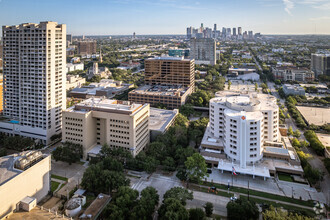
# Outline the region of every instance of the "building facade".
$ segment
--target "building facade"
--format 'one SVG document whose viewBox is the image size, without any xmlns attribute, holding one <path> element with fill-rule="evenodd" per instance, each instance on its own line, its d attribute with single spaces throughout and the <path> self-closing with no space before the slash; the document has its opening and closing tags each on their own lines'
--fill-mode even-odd
<svg viewBox="0 0 330 220">
<path fill-rule="evenodd" d="M 321 75 L 326 75 L 330 76 L 330 54 L 312 54 L 311 57 L 311 70 L 315 72 L 316 77 L 317 77 Z"/>
<path fill-rule="evenodd" d="M 234 168 L 240 173 L 266 178 L 280 170 L 286 172 L 301 175 L 303 174 L 299 159 L 292 147 L 282 142 L 282 138 L 279 132 L 279 112 L 275 97 L 267 94 L 260 94 L 256 92 L 236 91 L 223 91 L 216 93 L 216 98 L 210 99 L 210 121 L 206 129 L 201 145 L 201 153 L 207 162 L 218 168 L 219 170 L 232 172 Z"/>
<path fill-rule="evenodd" d="M 215 39 L 209 38 L 191 38 L 190 43 L 190 57 L 191 59 L 195 59 L 196 64 L 206 64 L 215 65 L 216 63 L 216 44 Z"/>
<path fill-rule="evenodd" d="M 129 101 L 138 103 L 163 104 L 169 108 L 178 108 L 186 102 L 188 95 L 194 91 L 195 85 L 195 65 L 194 60 L 186 59 L 176 57 L 159 57 L 145 60 L 145 81 L 146 85 L 129 92 L 128 97 Z"/>
<path fill-rule="evenodd" d="M 13 26 L 3 26 L 4 81 L 3 85 L 4 97 L 4 114 L 6 120 L 0 121 L 0 132 L 7 133 L 13 135 L 19 135 L 41 140 L 43 144 L 49 144 L 51 136 L 61 132 L 61 111 L 66 108 L 66 79 L 65 75 L 66 51 L 66 25 L 53 22 L 42 22 L 38 24 L 27 23 Z"/>
<path fill-rule="evenodd" d="M 194 75 L 195 77 L 194 64 L 195 66 L 194 60 L 180 58 L 170 57 L 156 57 L 158 58 L 153 58 L 145 60 L 145 83 L 149 85 L 163 84 L 180 85 L 194 88 L 195 84 L 195 80 Z"/>
<path fill-rule="evenodd" d="M 272 72 L 274 75 L 275 79 L 278 79 L 284 81 L 290 81 L 307 82 L 314 81 L 314 72 L 306 68 L 302 68 L 293 66 L 277 66 L 279 67 L 274 67 L 272 68 Z"/>
<path fill-rule="evenodd" d="M 97 46 L 96 41 L 79 41 L 78 44 L 78 54 L 83 55 L 89 55 L 96 54 L 96 52 Z"/>
<path fill-rule="evenodd" d="M 84 101 L 70 108 L 63 111 L 63 119 L 62 140 L 83 145 L 83 157 L 87 159 L 92 149 L 107 144 L 113 148 L 123 148 L 131 152 L 134 157 L 145 148 L 149 143 L 150 136 L 149 131 L 149 104 L 134 104 L 127 101 L 121 101 L 106 99 L 92 98 Z"/>
<path fill-rule="evenodd" d="M 16 154 L 0 157 L 0 206 L 0 219 L 3 219 L 14 211 L 19 211 L 20 205 L 20 201 L 21 201 L 28 196 L 35 198 L 39 202 L 50 192 L 50 185 L 51 155 L 44 155 L 39 151 L 27 151 Z"/>
<path fill-rule="evenodd" d="M 3 109 L 3 77 L 4 76 L 0 75 L 0 113 L 2 113 Z"/>
<path fill-rule="evenodd" d="M 278 113 L 278 108 L 275 97 L 267 96 L 262 94 L 246 95 L 239 95 L 231 93 L 223 94 L 226 96 L 213 98 L 210 102 L 210 127 L 211 133 L 214 137 L 222 139 L 224 144 L 224 153 L 234 161 L 240 162 L 240 167 L 245 167 L 247 163 L 254 163 L 258 161 L 262 158 L 263 146 L 263 141 L 270 141 L 275 142 L 279 140 L 278 127 L 279 122 Z"/>
</svg>

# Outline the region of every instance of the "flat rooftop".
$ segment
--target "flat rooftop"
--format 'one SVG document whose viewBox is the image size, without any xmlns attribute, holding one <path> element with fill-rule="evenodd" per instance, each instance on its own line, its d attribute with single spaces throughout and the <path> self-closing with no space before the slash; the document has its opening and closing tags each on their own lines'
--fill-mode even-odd
<svg viewBox="0 0 330 220">
<path fill-rule="evenodd" d="M 14 168 L 14 164 L 16 159 L 16 156 L 14 155 L 10 155 L 8 156 L 0 157 L 0 185 L 2 185 L 3 184 L 17 175 L 23 172 L 24 171 L 20 170 Z"/>
<path fill-rule="evenodd" d="M 111 198 L 109 195 L 104 194 L 100 193 L 98 196 L 85 211 L 79 218 L 82 219 L 96 219 L 97 217 L 102 211 L 106 205 L 110 202 Z M 90 218 L 87 216 L 91 216 Z"/>
<path fill-rule="evenodd" d="M 191 61 L 191 59 L 184 59 L 184 57 L 169 57 L 165 56 L 167 57 L 160 57 L 150 58 L 146 60 L 163 60 L 167 61 L 165 60 L 174 61 Z"/>
<path fill-rule="evenodd" d="M 187 92 L 188 88 L 181 85 L 144 85 L 130 92 L 132 94 L 141 94 L 150 95 L 169 96 L 182 96 Z"/>
<path fill-rule="evenodd" d="M 327 116 L 330 114 L 330 108 L 311 107 L 305 106 L 296 106 L 299 111 L 307 121 L 309 125 L 310 124 L 319 125 L 329 124 L 330 122 L 330 117 Z"/>
<path fill-rule="evenodd" d="M 0 157 L 0 186 L 24 171 L 24 170 L 16 168 L 15 167 L 15 163 L 18 159 L 23 158 L 27 159 L 26 158 L 27 154 L 35 152 L 38 152 L 36 151 L 25 151 L 23 152 L 14 154 L 2 157 Z M 46 158 L 44 157 L 46 156 L 41 154 L 41 158 L 40 156 L 39 159 L 42 158 Z M 32 163 L 32 167 L 33 165 L 35 163 Z M 36 160 L 39 161 L 41 160 Z"/>
<path fill-rule="evenodd" d="M 178 111 L 177 109 L 171 110 L 167 110 L 155 108 L 150 108 L 149 127 L 150 130 L 155 130 L 163 132 L 165 132 L 168 126 L 176 117 L 178 113 Z"/>
<path fill-rule="evenodd" d="M 30 212 L 22 211 L 12 213 L 7 219 L 10 220 L 20 220 L 24 219 L 25 220 L 34 220 L 38 219 L 39 220 L 50 220 L 48 219 L 56 220 L 71 219 L 63 215 L 57 214 L 57 215 L 54 213 L 44 209 L 42 210 L 38 207 L 33 208 L 35 209 L 30 210 Z"/>
<path fill-rule="evenodd" d="M 115 113 L 129 114 L 133 114 L 146 105 L 138 104 L 127 101 L 122 101 L 109 99 L 97 98 L 90 98 L 79 103 L 72 107 L 65 110 L 64 111 L 85 113 L 91 111 L 97 111 Z"/>
</svg>

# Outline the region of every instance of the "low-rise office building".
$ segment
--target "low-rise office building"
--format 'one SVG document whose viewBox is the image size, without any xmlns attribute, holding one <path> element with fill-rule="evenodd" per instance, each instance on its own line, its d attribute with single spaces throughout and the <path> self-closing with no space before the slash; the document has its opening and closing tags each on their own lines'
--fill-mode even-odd
<svg viewBox="0 0 330 220">
<path fill-rule="evenodd" d="M 62 113 L 63 117 L 62 140 L 82 145 L 84 158 L 92 157 L 98 154 L 102 146 L 106 144 L 113 148 L 123 148 L 131 152 L 134 157 L 148 145 L 150 137 L 149 134 L 149 104 L 137 104 L 127 101 L 121 101 L 98 98 L 90 98 L 72 107 L 67 109 Z"/>
<path fill-rule="evenodd" d="M 248 93 L 244 92 L 239 92 L 225 91 L 216 93 L 216 97 L 210 100 L 210 121 L 205 132 L 201 145 L 201 153 L 209 164 L 211 164 L 220 170 L 232 172 L 233 168 L 240 173 L 266 178 L 278 171 L 301 175 L 303 174 L 299 159 L 295 153 L 294 149 L 282 141 L 279 131 L 279 109 L 276 103 L 276 99 L 274 96 L 252 92 Z M 266 158 L 272 160 L 265 163 Z"/>
<path fill-rule="evenodd" d="M 285 94 L 286 95 L 300 95 L 305 96 L 305 89 L 298 84 L 293 85 L 289 84 L 284 84 L 283 87 L 283 91 Z"/>
<path fill-rule="evenodd" d="M 182 105 L 184 105 L 188 97 L 192 92 L 193 87 L 186 87 L 178 85 L 145 85 L 134 90 L 129 92 L 128 97 L 129 100 L 136 103 L 148 103 L 154 105 L 162 104 L 171 109 L 179 108 Z"/>
<path fill-rule="evenodd" d="M 46 196 L 50 190 L 50 181 L 51 159 L 50 155 L 45 155 L 38 151 L 27 151 L 16 154 L 8 155 L 9 156 L 0 157 L 0 220 L 8 216 L 14 211 L 18 211 L 21 209 L 28 211 L 32 209 L 36 204 L 38 202 Z"/>
<path fill-rule="evenodd" d="M 179 112 L 178 109 L 169 110 L 156 108 L 150 108 L 150 119 L 149 124 L 151 141 L 154 141 L 158 135 L 163 134 L 173 125 L 177 116 Z"/>
<path fill-rule="evenodd" d="M 276 80 L 277 79 L 284 81 L 292 81 L 305 82 L 314 81 L 314 72 L 306 68 L 297 67 L 293 66 L 278 66 L 272 68 L 272 71 Z"/>
<path fill-rule="evenodd" d="M 84 64 L 82 63 L 67 63 L 66 65 L 67 71 L 66 69 L 66 73 L 78 70 L 82 70 L 83 72 L 84 68 Z"/>
<path fill-rule="evenodd" d="M 98 83 L 91 83 L 88 85 L 83 86 L 79 86 L 71 90 L 68 95 L 70 97 L 76 98 L 85 99 L 93 97 L 104 97 L 111 98 L 118 94 L 120 94 L 127 90 L 134 87 L 134 84 L 128 84 L 124 83 L 121 81 L 117 81 L 110 79 L 103 79 Z"/>
<path fill-rule="evenodd" d="M 67 75 L 66 86 L 66 90 L 69 90 L 77 87 L 81 87 L 82 85 L 86 83 L 86 79 L 81 77 L 78 75 Z"/>
</svg>

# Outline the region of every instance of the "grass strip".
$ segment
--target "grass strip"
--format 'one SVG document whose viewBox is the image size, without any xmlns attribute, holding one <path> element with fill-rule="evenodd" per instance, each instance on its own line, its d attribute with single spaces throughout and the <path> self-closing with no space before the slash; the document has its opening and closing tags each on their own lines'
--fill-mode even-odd
<svg viewBox="0 0 330 220">
<path fill-rule="evenodd" d="M 275 202 L 261 199 L 257 198 L 250 197 L 250 201 L 253 201 L 259 204 L 266 204 L 271 205 L 275 207 L 281 207 L 287 210 L 292 212 L 296 212 L 306 216 L 313 217 L 316 215 L 314 211 L 311 210 L 298 207 L 285 204 Z M 240 195 L 241 199 L 243 197 L 247 199 L 247 196 Z"/>
<path fill-rule="evenodd" d="M 250 195 L 252 195 L 280 201 L 296 204 L 305 206 L 310 207 L 314 207 L 314 204 L 312 200 L 310 200 L 306 201 L 292 198 L 279 195 L 277 195 L 269 193 L 253 190 L 250 189 L 249 191 Z M 220 184 L 207 182 L 204 182 L 203 185 L 210 186 L 214 186 L 220 189 L 228 190 L 227 189 L 227 185 Z M 244 188 L 237 187 L 233 186 L 235 187 L 230 187 L 230 191 L 235 192 L 246 194 L 248 194 L 248 189 Z"/>
<path fill-rule="evenodd" d="M 67 183 L 68 179 L 68 178 L 56 175 L 52 174 L 51 177 L 52 178 L 64 181 L 66 181 Z"/>
</svg>

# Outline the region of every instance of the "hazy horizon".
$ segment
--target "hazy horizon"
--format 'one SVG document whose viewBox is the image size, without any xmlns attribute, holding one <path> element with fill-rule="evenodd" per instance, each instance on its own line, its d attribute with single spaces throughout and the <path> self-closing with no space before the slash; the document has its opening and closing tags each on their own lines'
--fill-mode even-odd
<svg viewBox="0 0 330 220">
<path fill-rule="evenodd" d="M 42 21 L 54 21 L 67 24 L 67 32 L 77 36 L 82 35 L 131 35 L 134 31 L 138 35 L 184 35 L 188 26 L 199 27 L 201 23 L 210 28 L 216 23 L 219 31 L 224 27 L 242 27 L 243 31 L 251 29 L 255 33 L 260 32 L 265 35 L 330 35 L 330 0 L 324 0 L 234 0 L 230 1 L 218 0 L 193 1 L 189 0 L 99 0 L 92 1 L 82 0 L 67 1 L 63 0 L 0 0 L 0 17 L 1 25 L 15 25 L 28 22 L 35 23 Z"/>
</svg>

